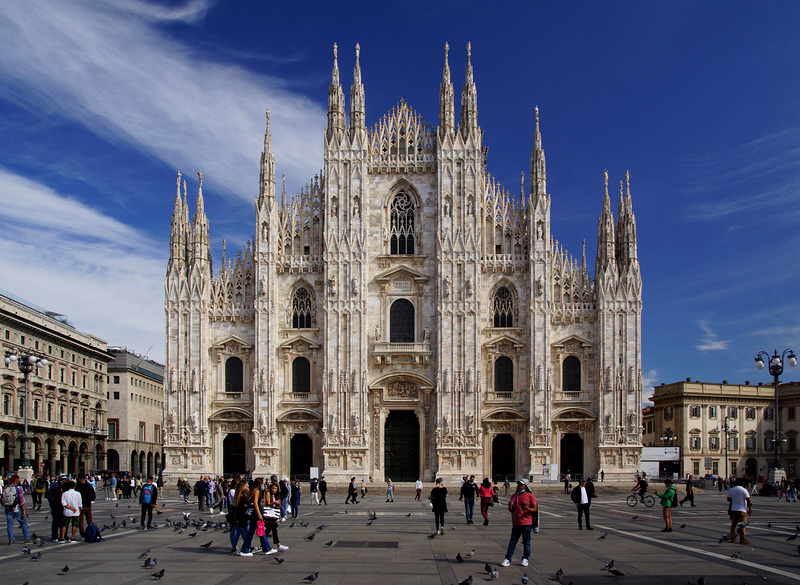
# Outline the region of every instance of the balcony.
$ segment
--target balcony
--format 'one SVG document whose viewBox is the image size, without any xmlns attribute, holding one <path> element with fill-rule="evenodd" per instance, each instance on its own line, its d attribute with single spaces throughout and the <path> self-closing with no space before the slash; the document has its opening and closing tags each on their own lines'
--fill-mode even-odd
<svg viewBox="0 0 800 585">
<path fill-rule="evenodd" d="M 490 404 L 518 405 L 522 405 L 525 399 L 522 391 L 502 392 L 496 392 L 490 389 L 487 393 L 486 402 Z"/>
<path fill-rule="evenodd" d="M 589 403 L 592 399 L 590 393 L 585 391 L 556 391 L 554 394 L 554 401 L 557 403 L 569 403 L 573 404 L 582 403 Z"/>
<path fill-rule="evenodd" d="M 421 364 L 428 364 L 431 353 L 430 344 L 427 340 L 422 342 L 398 343 L 380 342 L 376 342 L 373 350 L 373 354 L 377 364 L 390 364 L 395 360 L 406 363 Z"/>
</svg>

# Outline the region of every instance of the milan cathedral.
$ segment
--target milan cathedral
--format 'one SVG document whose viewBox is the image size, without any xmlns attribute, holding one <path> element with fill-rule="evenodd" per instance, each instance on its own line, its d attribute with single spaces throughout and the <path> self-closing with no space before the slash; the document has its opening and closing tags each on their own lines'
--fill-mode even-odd
<svg viewBox="0 0 800 585">
<path fill-rule="evenodd" d="M 567 252 L 551 235 L 551 204 L 537 107 L 529 182 L 522 181 L 521 195 L 512 195 L 488 173 L 469 46 L 458 118 L 446 46 L 436 129 L 402 100 L 368 129 L 357 45 L 348 117 L 335 48 L 321 173 L 291 198 L 277 191 L 268 112 L 252 241 L 230 258 L 225 250 L 218 271 L 213 271 L 200 172 L 195 214 L 190 219 L 185 181 L 178 176 L 166 279 L 165 474 L 170 477 L 246 472 L 307 477 L 316 468 L 331 482 L 347 481 L 353 475 L 377 481 L 461 476 L 557 478 L 558 473 L 628 475 L 640 466 L 642 385 L 641 344 L 642 286 L 628 174 L 620 184 L 617 216 L 613 216 L 606 172 L 599 217 L 594 278 L 590 275 L 584 246 L 580 259 Z"/>
</svg>

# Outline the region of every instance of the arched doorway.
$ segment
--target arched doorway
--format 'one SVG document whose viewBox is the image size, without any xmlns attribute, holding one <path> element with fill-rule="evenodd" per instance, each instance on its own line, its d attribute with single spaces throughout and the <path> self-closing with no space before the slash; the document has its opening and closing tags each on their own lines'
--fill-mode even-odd
<svg viewBox="0 0 800 585">
<path fill-rule="evenodd" d="M 745 472 L 748 478 L 754 481 L 758 480 L 758 461 L 754 458 L 747 458 L 745 465 Z"/>
<path fill-rule="evenodd" d="M 227 434 L 223 441 L 223 473 L 227 475 L 236 474 L 243 474 L 246 470 L 246 446 L 244 438 L 240 433 Z"/>
<path fill-rule="evenodd" d="M 139 461 L 139 457 L 137 451 L 133 450 L 131 456 L 130 471 L 135 477 L 140 474 Z M 113 470 L 115 468 L 109 468 Z"/>
<path fill-rule="evenodd" d="M 515 440 L 511 434 L 497 434 L 492 441 L 492 480 L 501 483 L 508 477 L 510 481 L 514 481 L 516 474 L 515 458 L 516 458 Z"/>
<path fill-rule="evenodd" d="M 119 467 L 120 461 L 119 454 L 115 449 L 111 449 L 107 451 L 107 465 L 106 469 L 114 471 L 119 471 Z"/>
<path fill-rule="evenodd" d="M 560 474 L 570 473 L 574 477 L 583 475 L 583 468 L 584 462 L 583 455 L 584 443 L 582 437 L 577 433 L 567 433 L 562 436 L 560 443 Z"/>
<path fill-rule="evenodd" d="M 389 411 L 384 427 L 384 470 L 385 478 L 403 482 L 414 481 L 420 476 L 420 459 L 419 455 L 420 437 L 420 424 L 415 412 L 407 410 Z"/>
<path fill-rule="evenodd" d="M 290 445 L 290 477 L 302 480 L 310 480 L 310 468 L 313 463 L 313 442 L 308 434 L 296 434 L 291 438 Z"/>
</svg>

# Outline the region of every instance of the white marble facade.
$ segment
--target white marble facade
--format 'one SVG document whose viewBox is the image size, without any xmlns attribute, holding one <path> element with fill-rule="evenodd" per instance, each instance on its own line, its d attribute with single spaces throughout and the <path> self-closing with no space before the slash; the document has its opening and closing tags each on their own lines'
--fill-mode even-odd
<svg viewBox="0 0 800 585">
<path fill-rule="evenodd" d="M 356 475 L 377 481 L 456 476 L 466 473 L 491 476 L 605 472 L 606 479 L 637 470 L 641 451 L 641 279 L 636 250 L 636 230 L 630 194 L 621 181 L 616 222 L 612 213 L 606 174 L 604 194 L 599 198 L 598 253 L 592 279 L 583 250 L 580 260 L 570 254 L 552 237 L 544 155 L 537 111 L 529 181 L 514 196 L 488 174 L 469 52 L 458 120 L 447 52 L 441 81 L 438 128 L 431 127 L 403 100 L 368 129 L 358 47 L 347 117 L 335 49 L 322 172 L 298 194 L 277 193 L 268 115 L 253 241 L 212 271 L 200 173 L 196 212 L 190 220 L 185 181 L 178 177 L 166 287 L 167 344 L 165 470 L 169 477 L 241 471 L 303 475 L 316 466 L 334 483 Z"/>
</svg>

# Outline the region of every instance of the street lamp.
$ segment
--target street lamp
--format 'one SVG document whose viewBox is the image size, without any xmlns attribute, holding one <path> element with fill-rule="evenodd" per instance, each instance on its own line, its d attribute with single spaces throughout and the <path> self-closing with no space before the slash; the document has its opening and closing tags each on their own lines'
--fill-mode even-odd
<svg viewBox="0 0 800 585">
<path fill-rule="evenodd" d="M 667 428 L 664 432 L 662 437 L 659 439 L 663 441 L 665 447 L 672 446 L 673 442 L 676 438 L 671 428 Z"/>
<path fill-rule="evenodd" d="M 728 424 L 728 420 L 734 420 L 734 417 L 725 416 L 722 422 L 719 423 L 719 430 L 723 432 L 725 436 L 725 473 L 724 478 L 728 478 L 731 474 L 729 468 L 728 460 L 729 442 L 729 434 L 734 434 L 738 433 L 735 422 L 731 428 Z"/>
<path fill-rule="evenodd" d="M 797 364 L 797 357 L 791 349 L 785 349 L 780 356 L 776 349 L 771 357 L 767 352 L 762 351 L 758 353 L 755 359 L 756 367 L 763 370 L 764 364 L 764 356 L 768 361 L 768 369 L 774 380 L 775 407 L 774 410 L 775 432 L 773 469 L 782 469 L 780 458 L 779 423 L 779 417 L 778 412 L 779 406 L 778 397 L 779 377 L 783 372 L 784 367 L 783 365 L 784 359 L 788 360 L 789 365 L 794 368 Z"/>
<path fill-rule="evenodd" d="M 23 351 L 19 354 L 15 348 L 5 352 L 5 363 L 7 366 L 16 363 L 24 378 L 25 391 L 24 406 L 24 433 L 21 438 L 22 440 L 22 454 L 21 467 L 19 475 L 26 478 L 29 482 L 32 477 L 28 446 L 28 415 L 29 393 L 29 375 L 37 368 L 48 365 L 47 359 L 31 352 Z"/>
</svg>

